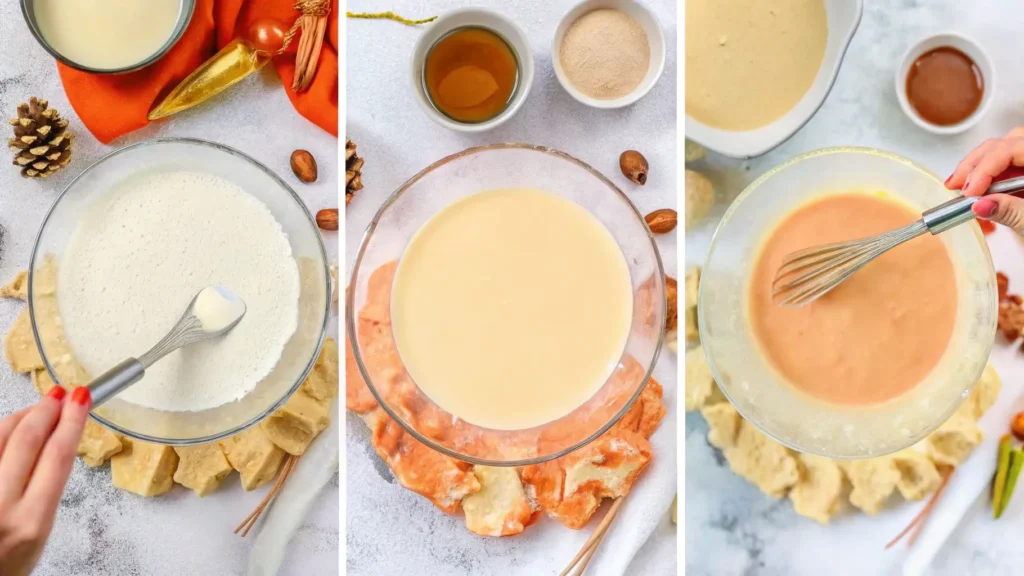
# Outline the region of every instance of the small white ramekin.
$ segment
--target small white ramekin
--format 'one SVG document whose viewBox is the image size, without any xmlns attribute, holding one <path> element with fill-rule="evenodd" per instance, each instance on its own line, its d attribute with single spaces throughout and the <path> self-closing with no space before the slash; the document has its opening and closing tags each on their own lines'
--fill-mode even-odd
<svg viewBox="0 0 1024 576">
<path fill-rule="evenodd" d="M 666 58 L 666 46 L 663 29 L 654 13 L 642 4 L 633 0 L 584 0 L 564 15 L 556 29 L 551 48 L 551 57 L 556 77 L 564 89 L 579 102 L 595 108 L 606 109 L 622 108 L 631 105 L 647 94 L 656 83 L 662 74 Z M 603 8 L 621 10 L 635 20 L 644 30 L 647 36 L 650 48 L 650 64 L 648 72 L 639 85 L 631 93 L 616 99 L 596 99 L 583 94 L 570 83 L 562 68 L 560 60 L 560 49 L 563 38 L 570 26 L 586 13 Z"/>
<path fill-rule="evenodd" d="M 428 117 L 440 125 L 456 131 L 475 133 L 487 131 L 504 123 L 521 108 L 527 97 L 534 79 L 534 61 L 529 42 L 521 28 L 507 18 L 493 11 L 480 8 L 466 8 L 448 12 L 439 17 L 421 34 L 414 47 L 411 70 L 413 87 L 418 101 Z M 484 28 L 496 33 L 506 41 L 518 59 L 519 75 L 516 91 L 508 105 L 500 114 L 487 121 L 475 123 L 465 123 L 456 121 L 437 110 L 430 101 L 423 83 L 424 66 L 428 52 L 441 38 L 458 28 L 474 26 Z"/>
<path fill-rule="evenodd" d="M 913 122 L 926 131 L 941 135 L 951 135 L 961 133 L 973 127 L 990 108 L 996 88 L 995 72 L 988 55 L 978 42 L 958 33 L 948 32 L 928 36 L 910 47 L 905 53 L 895 74 L 895 87 L 898 100 L 903 111 Z M 975 62 L 983 79 L 983 97 L 977 109 L 967 118 L 960 123 L 948 126 L 939 126 L 926 121 L 916 112 L 909 102 L 906 92 L 906 80 L 911 67 L 920 56 L 929 51 L 941 47 L 950 47 L 962 52 Z"/>
</svg>

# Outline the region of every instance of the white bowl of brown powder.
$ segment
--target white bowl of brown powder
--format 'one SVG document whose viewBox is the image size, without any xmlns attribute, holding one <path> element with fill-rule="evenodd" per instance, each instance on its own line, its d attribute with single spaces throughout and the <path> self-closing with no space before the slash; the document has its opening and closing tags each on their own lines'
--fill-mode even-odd
<svg viewBox="0 0 1024 576">
<path fill-rule="evenodd" d="M 632 104 L 647 94 L 661 76 L 665 62 L 665 42 L 663 30 L 655 14 L 639 2 L 619 0 L 587 0 L 577 5 L 562 18 L 555 33 L 552 46 L 552 61 L 557 78 L 566 91 L 578 101 L 591 107 L 608 109 L 625 107 Z"/>
</svg>

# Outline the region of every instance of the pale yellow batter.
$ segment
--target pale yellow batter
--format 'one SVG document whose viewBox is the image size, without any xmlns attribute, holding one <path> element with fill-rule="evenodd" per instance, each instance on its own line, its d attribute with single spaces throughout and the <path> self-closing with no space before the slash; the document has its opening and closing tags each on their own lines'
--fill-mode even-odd
<svg viewBox="0 0 1024 576">
<path fill-rule="evenodd" d="M 718 129 L 737 131 L 753 130 L 772 123 L 794 107 L 811 86 L 823 61 L 828 35 L 828 24 L 823 0 L 687 0 L 686 5 L 686 114 L 699 122 Z"/>
<path fill-rule="evenodd" d="M 78 64 L 102 70 L 115 69 L 135 65 L 156 53 L 168 40 L 177 22 L 180 5 L 179 0 L 33 0 L 34 12 L 41 34 L 58 53 Z"/>
<path fill-rule="evenodd" d="M 516 189 L 481 192 L 455 203 L 438 213 L 418 231 L 403 254 L 394 279 L 391 305 L 393 334 L 404 366 L 421 390 L 441 408 L 473 425 L 508 430 L 534 427 L 562 417 L 587 401 L 605 381 L 623 353 L 632 318 L 632 290 L 628 266 L 612 234 L 588 211 L 568 200 L 537 190 Z"/>
</svg>

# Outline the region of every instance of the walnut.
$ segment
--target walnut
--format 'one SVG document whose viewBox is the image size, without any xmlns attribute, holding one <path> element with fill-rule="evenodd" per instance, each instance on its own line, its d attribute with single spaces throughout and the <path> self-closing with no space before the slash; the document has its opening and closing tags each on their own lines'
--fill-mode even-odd
<svg viewBox="0 0 1024 576">
<path fill-rule="evenodd" d="M 1020 338 L 1024 329 L 1024 307 L 1017 303 L 1011 300 L 1006 300 L 999 303 L 998 316 L 998 329 L 1008 341 L 1012 342 Z"/>
</svg>

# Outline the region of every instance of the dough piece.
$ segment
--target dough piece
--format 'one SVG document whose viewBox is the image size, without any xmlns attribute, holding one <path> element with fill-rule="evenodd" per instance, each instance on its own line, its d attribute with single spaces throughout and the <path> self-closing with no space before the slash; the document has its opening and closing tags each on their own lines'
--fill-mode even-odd
<svg viewBox="0 0 1024 576">
<path fill-rule="evenodd" d="M 674 329 L 666 331 L 665 336 L 665 346 L 671 351 L 676 354 L 678 353 L 678 329 Z"/>
<path fill-rule="evenodd" d="M 331 279 L 331 283 L 332 289 L 331 294 L 332 308 L 337 309 L 339 305 L 339 268 L 337 262 L 331 262 L 329 270 Z"/>
<path fill-rule="evenodd" d="M 122 439 L 122 450 L 111 458 L 111 470 L 113 486 L 146 497 L 156 496 L 169 492 L 173 483 L 172 477 L 178 464 L 179 457 L 171 447 L 134 440 Z"/>
<path fill-rule="evenodd" d="M 982 441 L 983 435 L 971 413 L 959 411 L 925 439 L 925 448 L 928 455 L 936 464 L 950 466 L 958 466 Z"/>
<path fill-rule="evenodd" d="M 372 272 L 367 284 L 366 295 L 366 300 L 359 316 L 360 320 L 383 324 L 390 324 L 390 316 L 391 288 L 398 263 L 396 259 L 381 266 Z"/>
<path fill-rule="evenodd" d="M 615 428 L 621 429 L 640 434 L 645 438 L 649 438 L 656 430 L 665 414 L 666 409 L 662 401 L 663 395 L 663 388 L 652 376 L 639 397 L 627 413 L 616 423 Z"/>
<path fill-rule="evenodd" d="M 941 481 L 941 477 L 935 465 L 927 456 L 912 448 L 899 451 L 891 457 L 900 473 L 900 478 L 897 483 L 897 487 L 902 496 L 909 501 L 920 500 L 937 489 Z"/>
<path fill-rule="evenodd" d="M 705 356 L 702 347 L 699 346 L 688 351 L 685 360 L 685 411 L 692 411 L 698 410 L 703 407 L 711 396 L 716 385 L 714 381 L 712 373 Z"/>
<path fill-rule="evenodd" d="M 738 412 L 730 402 L 722 402 L 704 406 L 700 411 L 709 425 L 708 441 L 712 446 L 724 450 L 735 445 L 738 431 L 742 420 Z"/>
<path fill-rule="evenodd" d="M 13 371 L 20 373 L 27 373 L 45 367 L 41 356 L 36 345 L 31 326 L 28 310 L 26 306 L 17 317 L 4 340 L 4 351 L 6 359 Z"/>
<path fill-rule="evenodd" d="M 700 338 L 699 333 L 697 308 L 688 308 L 684 311 L 685 333 L 686 342 L 699 342 Z"/>
<path fill-rule="evenodd" d="M 637 402 L 641 404 L 641 416 L 635 431 L 645 438 L 650 438 L 657 429 L 666 413 L 666 408 L 663 402 L 663 388 L 652 376 Z"/>
<path fill-rule="evenodd" d="M 53 254 L 47 254 L 44 258 L 43 262 L 35 272 L 34 285 L 34 297 L 47 296 L 55 296 L 57 285 L 57 266 Z"/>
<path fill-rule="evenodd" d="M 699 342 L 699 336 L 697 306 L 700 276 L 700 269 L 695 268 L 686 274 L 684 286 L 685 306 L 684 310 L 685 336 L 687 342 Z"/>
<path fill-rule="evenodd" d="M 371 429 L 371 441 L 379 455 L 390 467 L 402 486 L 427 498 L 436 506 L 447 513 L 454 514 L 465 497 L 480 490 L 482 486 L 472 472 L 469 464 L 451 458 L 431 449 L 403 431 L 380 407 L 363 417 Z"/>
<path fill-rule="evenodd" d="M 193 490 L 200 498 L 216 490 L 233 469 L 217 443 L 208 443 L 199 445 L 177 447 L 173 448 L 179 459 L 179 464 L 173 478 L 175 482 Z"/>
<path fill-rule="evenodd" d="M 35 389 L 41 396 L 45 395 L 56 385 L 49 373 L 45 368 L 41 368 L 32 371 L 31 378 L 32 384 Z"/>
<path fill-rule="evenodd" d="M 260 426 L 272 443 L 286 452 L 296 456 L 302 455 L 316 436 L 329 425 L 328 411 L 331 400 L 326 398 L 323 402 L 319 402 L 299 389 L 283 406 L 261 422 Z"/>
<path fill-rule="evenodd" d="M 1001 380 L 995 369 L 991 364 L 987 364 L 982 375 L 979 379 L 968 398 L 958 411 L 966 412 L 975 420 L 980 419 L 987 410 L 995 403 L 1001 390 Z"/>
<path fill-rule="evenodd" d="M 97 467 L 101 466 L 114 455 L 122 451 L 124 444 L 117 434 L 88 418 L 86 422 L 83 434 L 76 451 L 86 465 L 92 467 Z"/>
<path fill-rule="evenodd" d="M 72 353 L 72 348 L 66 339 L 58 312 L 56 297 L 52 295 L 36 295 L 34 300 L 37 325 L 42 347 L 63 385 L 70 387 L 77 385 L 87 385 L 90 380 L 87 373 L 78 363 Z"/>
<path fill-rule="evenodd" d="M 332 399 L 338 394 L 340 377 L 339 372 L 339 359 L 337 342 L 332 338 L 327 338 L 322 347 L 313 369 L 301 385 L 300 390 L 319 402 Z"/>
<path fill-rule="evenodd" d="M 535 511 L 528 500 L 519 476 L 513 468 L 484 466 L 478 465 L 473 468 L 473 473 L 482 488 L 478 491 L 468 495 L 462 500 L 462 509 L 465 515 L 466 526 L 469 531 L 479 535 L 496 537 L 512 535 L 520 533 L 536 519 Z"/>
<path fill-rule="evenodd" d="M 376 401 L 369 389 L 359 370 L 355 359 L 351 341 L 346 330 L 345 350 L 346 354 L 346 409 L 361 414 L 369 412 L 378 406 Z"/>
<path fill-rule="evenodd" d="M 525 491 L 532 502 L 541 509 L 548 511 L 555 510 L 561 502 L 564 490 L 565 472 L 562 466 L 562 459 L 558 459 L 539 464 L 526 466 L 522 469 L 521 476 Z"/>
<path fill-rule="evenodd" d="M 901 474 L 892 457 L 888 456 L 861 460 L 845 461 L 840 464 L 850 481 L 852 488 L 849 499 L 852 504 L 869 515 L 874 515 L 881 511 L 895 490 L 901 478 Z"/>
<path fill-rule="evenodd" d="M 549 515 L 568 527 L 578 530 L 586 525 L 599 506 L 603 498 L 617 498 L 625 495 L 652 457 L 651 447 L 648 441 L 639 435 L 624 431 L 610 431 L 588 445 L 560 459 L 564 471 L 563 494 L 557 507 L 546 510 Z"/>
<path fill-rule="evenodd" d="M 25 301 L 28 299 L 28 275 L 27 271 L 20 271 L 9 284 L 0 288 L 0 297 L 9 298 L 16 298 Z"/>
<path fill-rule="evenodd" d="M 685 140 L 684 153 L 685 154 L 684 159 L 685 163 L 696 162 L 703 159 L 706 155 L 706 151 L 704 147 L 698 144 L 688 140 Z"/>
<path fill-rule="evenodd" d="M 698 304 L 698 296 L 701 270 L 697 267 L 687 272 L 684 281 L 684 299 L 686 308 L 696 308 Z"/>
<path fill-rule="evenodd" d="M 261 426 L 255 426 L 225 440 L 220 440 L 219 445 L 231 467 L 240 473 L 243 490 L 251 491 L 265 484 L 274 478 L 286 453 L 272 442 Z"/>
<path fill-rule="evenodd" d="M 827 525 L 833 516 L 842 509 L 843 501 L 844 476 L 842 470 L 835 461 L 824 457 L 802 453 L 797 456 L 800 472 L 800 479 L 788 493 L 797 514 L 813 519 L 823 525 Z"/>
<path fill-rule="evenodd" d="M 781 498 L 800 478 L 796 459 L 789 449 L 760 432 L 754 425 L 741 420 L 734 444 L 724 449 L 724 454 L 732 470 L 755 485 L 766 494 L 774 498 Z"/>
<path fill-rule="evenodd" d="M 715 190 L 710 180 L 703 174 L 690 170 L 685 170 L 685 216 L 684 229 L 689 230 L 706 217 L 711 210 L 715 200 Z"/>
<path fill-rule="evenodd" d="M 58 376 L 65 382 L 70 382 L 72 388 L 77 387 L 78 383 L 88 383 L 89 379 L 84 370 L 75 362 L 58 364 L 54 367 L 58 372 Z M 33 386 L 40 395 L 46 395 L 56 384 L 45 367 L 32 371 L 31 379 Z"/>
</svg>

